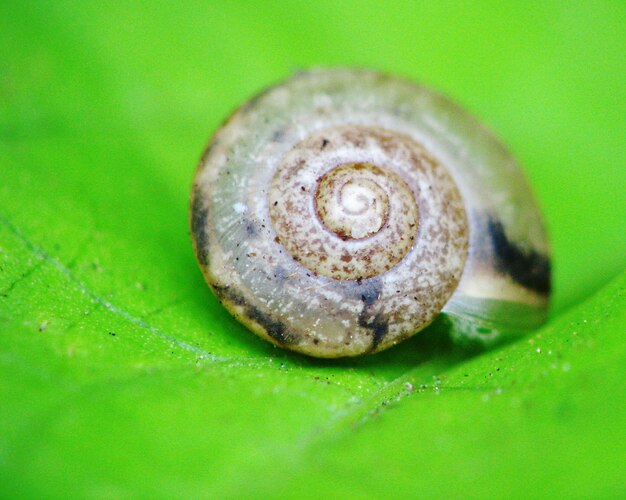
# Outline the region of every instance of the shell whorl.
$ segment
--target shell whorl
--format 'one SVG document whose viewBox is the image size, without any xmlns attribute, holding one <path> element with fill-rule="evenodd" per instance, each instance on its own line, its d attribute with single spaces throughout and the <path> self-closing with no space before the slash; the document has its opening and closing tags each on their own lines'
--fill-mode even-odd
<svg viewBox="0 0 626 500">
<path fill-rule="evenodd" d="M 462 271 L 467 249 L 467 223 L 461 197 L 453 181 L 446 171 L 409 137 L 378 128 L 347 125 L 331 129 L 322 129 L 294 146 L 279 165 L 274 175 L 269 197 L 271 219 L 279 242 L 284 245 L 292 257 L 314 273 L 336 280 L 361 280 L 378 276 L 388 271 L 405 258 L 410 261 L 404 270 L 408 282 L 414 276 L 431 274 L 437 264 L 437 275 L 446 276 L 436 294 L 430 291 L 420 301 L 439 301 L 455 288 Z M 432 253 L 447 253 L 446 262 L 433 262 Z"/>
<path fill-rule="evenodd" d="M 498 222 L 509 237 L 518 239 L 521 254 L 545 252 L 546 240 L 529 193 L 515 165 L 497 141 L 456 106 L 428 90 L 375 72 L 344 70 L 319 70 L 295 76 L 242 106 L 213 139 L 198 168 L 192 194 L 192 233 L 197 257 L 206 278 L 222 303 L 243 323 L 265 339 L 284 347 L 318 357 L 350 356 L 382 350 L 428 326 L 442 311 L 449 309 L 458 331 L 471 330 L 464 322 L 468 317 L 481 318 L 472 299 L 498 300 L 503 293 L 541 312 L 547 297 L 528 286 L 511 283 L 512 272 L 498 267 L 498 248 L 488 236 L 489 223 Z"/>
</svg>

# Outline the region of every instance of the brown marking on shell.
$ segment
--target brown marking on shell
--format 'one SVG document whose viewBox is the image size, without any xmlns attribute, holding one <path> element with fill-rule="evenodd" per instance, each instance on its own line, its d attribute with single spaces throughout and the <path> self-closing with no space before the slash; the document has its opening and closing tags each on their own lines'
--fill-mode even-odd
<svg viewBox="0 0 626 500">
<path fill-rule="evenodd" d="M 508 238 L 501 222 L 491 217 L 487 222 L 488 229 L 496 255 L 495 264 L 498 270 L 506 274 L 519 284 L 542 295 L 548 296 L 551 290 L 550 267 L 550 261 L 548 257 L 535 250 L 522 248 L 514 243 Z"/>
<path fill-rule="evenodd" d="M 208 263 L 208 254 L 209 242 L 207 222 L 208 218 L 208 209 L 204 200 L 198 187 L 194 185 L 192 191 L 190 215 L 190 225 L 196 258 L 200 264 L 206 266 Z"/>
<path fill-rule="evenodd" d="M 243 294 L 227 286 L 212 284 L 211 286 L 221 303 L 232 310 L 243 319 L 244 323 L 249 327 L 261 330 L 271 339 L 280 346 L 287 346 L 297 341 L 297 335 L 291 332 L 287 324 L 273 314 L 265 312 L 253 304 L 247 302 Z"/>
</svg>

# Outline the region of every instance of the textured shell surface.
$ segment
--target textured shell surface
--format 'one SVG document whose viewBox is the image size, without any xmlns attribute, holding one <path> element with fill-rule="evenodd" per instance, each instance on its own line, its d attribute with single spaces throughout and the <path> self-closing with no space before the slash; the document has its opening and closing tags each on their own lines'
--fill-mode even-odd
<svg viewBox="0 0 626 500">
<path fill-rule="evenodd" d="M 223 305 L 238 319 L 258 335 L 281 347 L 318 357 L 353 356 L 383 350 L 427 327 L 437 318 L 457 341 L 486 344 L 532 329 L 545 321 L 550 289 L 549 249 L 540 213 L 519 166 L 495 136 L 460 107 L 434 91 L 402 79 L 367 70 L 319 69 L 299 73 L 243 104 L 215 134 L 198 167 L 191 194 L 191 230 L 196 256 L 205 278 Z"/>
</svg>

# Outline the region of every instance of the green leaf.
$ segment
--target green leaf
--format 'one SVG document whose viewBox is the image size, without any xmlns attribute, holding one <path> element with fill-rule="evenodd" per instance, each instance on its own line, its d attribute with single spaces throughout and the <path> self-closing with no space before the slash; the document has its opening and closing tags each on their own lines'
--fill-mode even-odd
<svg viewBox="0 0 626 500">
<path fill-rule="evenodd" d="M 0 296 L 0 495 L 4 497 L 131 496 L 289 496 L 338 495 L 369 496 L 623 496 L 624 374 L 625 273 L 605 284 L 624 269 L 623 248 L 623 155 L 626 109 L 624 3 L 598 2 L 576 5 L 480 2 L 365 4 L 360 2 L 167 4 L 42 2 L 4 2 L 0 8 Z M 490 352 L 470 354 L 427 332 L 385 353 L 356 360 L 319 361 L 283 352 L 252 336 L 222 309 L 204 283 L 193 257 L 187 229 L 187 202 L 192 172 L 208 136 L 231 109 L 267 84 L 301 66 L 339 64 L 374 67 L 427 82 L 456 98 L 499 132 L 523 162 L 545 212 L 554 247 L 555 293 L 552 322 L 533 334 Z"/>
</svg>

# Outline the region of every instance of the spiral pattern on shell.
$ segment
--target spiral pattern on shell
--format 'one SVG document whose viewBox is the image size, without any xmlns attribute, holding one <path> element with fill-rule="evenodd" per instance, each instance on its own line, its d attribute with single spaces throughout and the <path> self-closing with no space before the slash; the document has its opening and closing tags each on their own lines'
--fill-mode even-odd
<svg viewBox="0 0 626 500">
<path fill-rule="evenodd" d="M 259 335 L 280 346 L 318 357 L 350 356 L 382 350 L 428 326 L 441 313 L 448 318 L 453 334 L 460 338 L 488 340 L 541 323 L 545 314 L 549 287 L 548 247 L 537 208 L 516 164 L 496 139 L 458 107 L 426 88 L 373 72 L 349 70 L 317 70 L 297 75 L 244 104 L 217 133 L 201 161 L 192 190 L 191 226 L 196 254 L 204 275 L 221 302 L 242 322 Z M 509 314 L 514 307 L 518 312 L 513 320 Z"/>
</svg>

